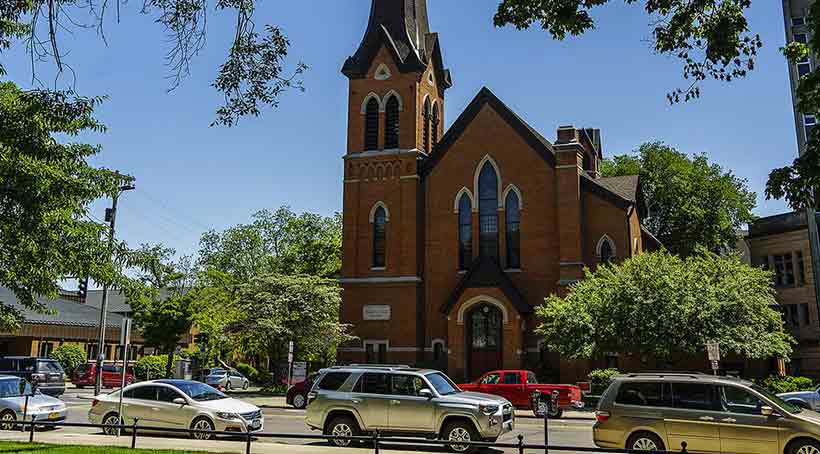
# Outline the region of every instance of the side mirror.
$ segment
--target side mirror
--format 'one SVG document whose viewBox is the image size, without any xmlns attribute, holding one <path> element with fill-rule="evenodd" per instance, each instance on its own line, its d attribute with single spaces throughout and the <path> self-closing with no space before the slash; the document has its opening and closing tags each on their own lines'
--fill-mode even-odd
<svg viewBox="0 0 820 454">
<path fill-rule="evenodd" d="M 431 399 L 433 398 L 433 394 L 431 390 L 425 388 L 419 391 L 418 395 L 427 399 Z"/>
<path fill-rule="evenodd" d="M 173 399 L 173 403 L 182 406 L 187 405 L 187 401 L 184 399 L 180 397 Z"/>
<path fill-rule="evenodd" d="M 769 417 L 774 415 L 775 413 L 773 408 L 769 406 L 762 406 L 760 410 L 761 414 L 761 415 Z"/>
</svg>

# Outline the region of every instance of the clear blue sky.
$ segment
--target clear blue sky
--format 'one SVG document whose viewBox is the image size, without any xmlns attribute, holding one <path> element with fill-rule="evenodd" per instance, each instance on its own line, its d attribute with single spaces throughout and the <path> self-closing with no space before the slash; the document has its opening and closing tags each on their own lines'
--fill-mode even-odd
<svg viewBox="0 0 820 454">
<path fill-rule="evenodd" d="M 64 36 L 63 44 L 72 51 L 67 58 L 78 75 L 77 88 L 82 94 L 110 96 L 98 115 L 110 128 L 106 134 L 83 137 L 104 146 L 95 163 L 135 175 L 138 189 L 122 197 L 117 235 L 134 245 L 144 242 L 163 242 L 183 253 L 195 252 L 200 234 L 208 228 L 221 229 L 247 220 L 258 209 L 289 205 L 295 210 L 331 214 L 342 209 L 342 156 L 345 151 L 347 79 L 338 72 L 345 58 L 355 51 L 365 29 L 371 0 L 260 1 L 255 22 L 280 24 L 292 40 L 292 61 L 302 60 L 311 66 L 304 79 L 306 92 L 285 94 L 279 107 L 231 128 L 209 127 L 220 98 L 210 86 L 232 36 L 233 16 L 210 11 L 208 45 L 193 63 L 192 74 L 175 92 L 168 94 L 163 59 L 166 48 L 161 28 L 137 12 L 140 1 L 124 6 L 120 25 L 111 20 L 106 26 L 108 48 L 90 30 Z M 785 42 L 780 2 L 756 0 L 750 14 L 751 27 L 764 38 L 764 47 L 751 77 L 731 84 L 705 83 L 701 100 L 685 105 L 669 106 L 664 94 L 683 83 L 678 60 L 652 54 L 648 40 L 651 30 L 641 6 L 627 6 L 618 0 L 596 11 L 598 28 L 582 37 L 556 42 L 540 30 L 493 29 L 492 16 L 499 0 L 429 0 L 431 28 L 440 33 L 446 65 L 452 70 L 455 84 L 447 93 L 446 124 L 450 124 L 484 84 L 550 140 L 559 124 L 601 128 L 606 156 L 629 152 L 645 141 L 662 140 L 692 154 L 703 152 L 747 181 L 758 194 L 758 215 L 768 215 L 786 210 L 782 202 L 766 202 L 762 194 L 769 169 L 789 163 L 797 152 L 786 63 L 778 50 Z M 21 44 L 2 56 L 13 81 L 30 88 L 30 68 Z M 104 203 L 95 207 L 96 216 L 102 219 Z"/>
</svg>

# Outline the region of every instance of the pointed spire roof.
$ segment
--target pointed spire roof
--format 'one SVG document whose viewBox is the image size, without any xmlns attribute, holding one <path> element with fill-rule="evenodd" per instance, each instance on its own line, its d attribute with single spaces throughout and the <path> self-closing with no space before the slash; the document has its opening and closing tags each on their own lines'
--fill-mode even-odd
<svg viewBox="0 0 820 454">
<path fill-rule="evenodd" d="M 430 32 L 427 10 L 427 0 L 372 0 L 371 12 L 364 38 L 353 56 L 346 60 L 341 72 L 351 78 L 364 77 L 380 47 L 383 43 L 393 52 L 402 71 L 424 71 L 430 63 L 434 64 L 446 88 L 451 85 L 449 71 L 444 69 L 437 34 Z"/>
</svg>

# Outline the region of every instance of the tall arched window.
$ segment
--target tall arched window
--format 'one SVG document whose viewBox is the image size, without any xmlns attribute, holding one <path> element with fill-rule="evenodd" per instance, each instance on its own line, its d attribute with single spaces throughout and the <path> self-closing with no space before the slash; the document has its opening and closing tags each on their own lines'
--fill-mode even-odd
<svg viewBox="0 0 820 454">
<path fill-rule="evenodd" d="M 472 204 L 468 194 L 463 194 L 459 201 L 459 210 L 458 214 L 459 222 L 459 227 L 458 236 L 459 242 L 459 269 L 466 269 L 470 264 L 472 260 Z"/>
<path fill-rule="evenodd" d="M 520 254 L 520 202 L 516 191 L 510 190 L 507 195 L 505 202 L 505 212 L 507 267 L 511 269 L 517 269 L 521 267 Z"/>
<path fill-rule="evenodd" d="M 383 207 L 379 206 L 374 213 L 373 220 L 373 268 L 385 268 L 386 233 L 386 212 Z"/>
<path fill-rule="evenodd" d="M 378 150 L 379 124 L 379 114 L 380 106 L 378 100 L 371 98 L 366 107 L 365 116 L 365 128 L 364 151 Z"/>
<path fill-rule="evenodd" d="M 498 259 L 498 177 L 493 166 L 490 162 L 486 162 L 480 172 L 478 188 L 479 196 L 479 228 L 480 234 L 479 238 L 481 255 Z"/>
<path fill-rule="evenodd" d="M 610 241 L 606 240 L 602 244 L 600 250 L 600 257 L 601 263 L 610 263 L 614 257 L 614 253 L 612 245 Z"/>
<path fill-rule="evenodd" d="M 399 102 L 396 96 L 390 96 L 386 104 L 385 111 L 385 149 L 394 149 L 399 148 Z"/>
<path fill-rule="evenodd" d="M 423 107 L 423 147 L 424 151 L 429 152 L 430 150 L 430 132 L 431 108 L 430 101 L 429 97 L 425 99 Z"/>
<path fill-rule="evenodd" d="M 432 114 L 432 132 L 431 130 L 432 138 L 432 146 L 434 149 L 437 144 L 438 140 L 438 127 L 440 119 L 439 118 L 439 108 L 438 103 L 433 105 Z"/>
</svg>

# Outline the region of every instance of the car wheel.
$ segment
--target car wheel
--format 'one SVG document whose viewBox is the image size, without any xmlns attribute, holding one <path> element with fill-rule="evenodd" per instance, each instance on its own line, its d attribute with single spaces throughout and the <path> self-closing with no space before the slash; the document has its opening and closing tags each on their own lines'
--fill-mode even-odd
<svg viewBox="0 0 820 454">
<path fill-rule="evenodd" d="M 201 417 L 194 420 L 191 425 L 191 430 L 201 431 L 205 432 L 192 432 L 191 437 L 198 440 L 209 440 L 213 437 L 213 433 L 204 433 L 207 432 L 211 432 L 215 430 L 215 426 L 209 419 L 204 417 Z"/>
<path fill-rule="evenodd" d="M 552 408 L 549 410 L 548 417 L 551 419 L 557 419 L 561 418 L 563 414 L 563 410 L 559 408 Z"/>
<path fill-rule="evenodd" d="M 464 421 L 455 421 L 447 425 L 443 432 L 443 439 L 450 442 L 474 442 L 481 441 L 475 429 L 471 423 Z M 475 447 L 470 445 L 448 444 L 447 447 L 451 451 L 459 453 L 467 453 L 475 451 Z"/>
<path fill-rule="evenodd" d="M 229 391 L 230 390 L 232 389 L 232 385 L 230 380 L 227 380 L 225 387 L 225 389 Z"/>
<path fill-rule="evenodd" d="M 305 395 L 301 394 L 296 394 L 293 396 L 292 403 L 293 407 L 297 409 L 304 409 L 306 406 L 306 399 Z"/>
<path fill-rule="evenodd" d="M 15 423 L 17 419 L 15 414 L 12 410 L 7 410 L 0 413 L 0 430 L 5 430 L 7 431 L 14 430 L 16 427 Z"/>
<path fill-rule="evenodd" d="M 249 381 L 245 381 L 243 384 L 243 388 L 241 389 L 246 390 L 249 388 Z"/>
<path fill-rule="evenodd" d="M 788 454 L 820 454 L 820 443 L 814 440 L 808 439 L 800 439 L 789 446 Z"/>
<path fill-rule="evenodd" d="M 665 448 L 663 441 L 655 434 L 648 432 L 639 432 L 632 435 L 627 442 L 626 447 L 628 449 L 639 451 L 663 451 Z M 820 454 L 819 452 L 815 454 Z"/>
<path fill-rule="evenodd" d="M 121 421 L 117 413 L 109 413 L 104 417 L 102 422 L 103 428 L 103 433 L 106 435 L 117 435 L 118 427 L 121 423 Z"/>
<path fill-rule="evenodd" d="M 337 416 L 329 423 L 325 431 L 325 435 L 330 435 L 336 437 L 354 437 L 359 435 L 359 430 L 356 421 L 347 416 Z M 352 444 L 353 440 L 347 439 L 328 439 L 329 443 L 333 446 L 342 447 L 346 447 Z"/>
</svg>

